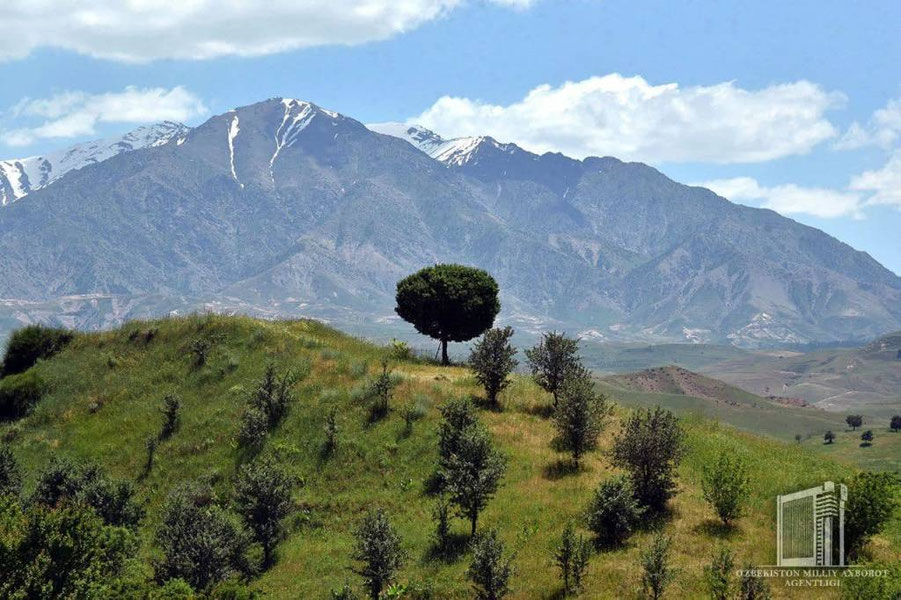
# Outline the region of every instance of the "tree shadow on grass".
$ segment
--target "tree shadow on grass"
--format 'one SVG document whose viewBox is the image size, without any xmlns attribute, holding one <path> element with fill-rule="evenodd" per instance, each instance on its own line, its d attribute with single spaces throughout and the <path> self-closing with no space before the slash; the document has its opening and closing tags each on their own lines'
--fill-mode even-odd
<svg viewBox="0 0 901 600">
<path fill-rule="evenodd" d="M 451 533 L 448 540 L 445 548 L 441 548 L 432 543 L 422 556 L 422 563 L 435 562 L 442 562 L 448 564 L 455 563 L 469 550 L 471 538 L 468 535 L 460 533 Z"/>
<path fill-rule="evenodd" d="M 706 519 L 695 526 L 692 530 L 695 533 L 723 540 L 731 540 L 739 533 L 739 529 L 734 525 L 726 525 L 719 520 L 715 519 Z"/>
<path fill-rule="evenodd" d="M 673 520 L 678 516 L 676 511 L 668 504 L 663 509 L 655 510 L 651 508 L 647 508 L 640 518 L 638 525 L 637 530 L 642 531 L 654 531 L 661 528 Z"/>
<path fill-rule="evenodd" d="M 579 464 L 570 459 L 559 459 L 550 463 L 543 468 L 543 477 L 551 481 L 556 481 L 566 477 L 576 475 L 583 471 L 583 467 Z"/>
<path fill-rule="evenodd" d="M 547 419 L 552 417 L 555 409 L 552 404 L 538 404 L 536 405 L 531 405 L 525 408 L 524 412 L 531 415 Z"/>
</svg>

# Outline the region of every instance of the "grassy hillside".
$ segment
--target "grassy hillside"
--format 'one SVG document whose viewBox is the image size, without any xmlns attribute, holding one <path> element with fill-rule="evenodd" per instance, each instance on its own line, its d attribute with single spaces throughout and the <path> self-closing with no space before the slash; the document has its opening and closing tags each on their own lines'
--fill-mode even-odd
<svg viewBox="0 0 901 600">
<path fill-rule="evenodd" d="M 129 324 L 116 331 L 79 335 L 63 352 L 33 367 L 52 390 L 29 417 L 0 429 L 31 477 L 56 453 L 98 461 L 114 476 L 134 479 L 149 511 L 141 529 L 144 556 L 155 556 L 152 539 L 166 494 L 176 483 L 191 478 L 209 478 L 220 496 L 228 499 L 242 455 L 234 440 L 247 394 L 269 362 L 303 375 L 295 386 L 298 400 L 264 449 L 304 480 L 294 495 L 297 507 L 275 566 L 252 584 L 271 598 L 327 598 L 330 590 L 358 580 L 349 570 L 353 526 L 368 507 L 383 506 L 397 529 L 409 554 L 400 579 L 432 585 L 438 598 L 469 598 L 470 588 L 464 577 L 469 555 L 450 563 L 429 559 L 432 500 L 423 490 L 437 458 L 438 407 L 449 398 L 480 393 L 467 369 L 393 360 L 397 381 L 390 417 L 370 426 L 360 396 L 388 351 L 310 321 L 272 322 L 209 315 Z M 702 418 L 684 418 L 688 451 L 679 471 L 680 492 L 664 525 L 675 537 L 675 562 L 680 571 L 669 598 L 691 598 L 703 595 L 702 570 L 715 544 L 724 540 L 736 550 L 740 561 L 763 565 L 774 563 L 774 495 L 848 476 L 850 469 L 822 455 L 822 449 L 752 435 Z M 509 548 L 516 548 L 514 598 L 553 598 L 560 588 L 552 556 L 565 522 L 579 517 L 599 482 L 614 472 L 603 453 L 628 409 L 618 407 L 601 437 L 601 451 L 590 454 L 581 473 L 563 474 L 557 466 L 563 456 L 552 449 L 553 429 L 543 410 L 549 399 L 530 381 L 519 376 L 501 396 L 504 411 L 480 413 L 510 464 L 503 485 L 480 519 L 480 527 L 496 527 Z M 699 484 L 702 467 L 724 449 L 746 457 L 751 467 L 753 493 L 750 512 L 732 532 L 722 532 L 702 498 Z M 633 597 L 638 585 L 637 553 L 651 536 L 646 530 L 633 537 L 625 547 L 592 557 L 585 598 Z M 170 392 L 180 395 L 183 405 L 181 429 L 158 447 L 154 469 L 147 478 L 140 478 L 145 458 L 144 439 L 160 430 L 162 398 Z M 871 545 L 874 559 L 901 562 L 901 526 L 897 522 Z M 340 434 L 338 451 L 329 459 L 322 455 L 324 417 L 331 408 L 338 409 Z M 198 337 L 213 341 L 206 365 L 195 368 L 190 346 Z M 399 408 L 419 404 L 426 414 L 406 435 Z M 605 389 L 615 401 L 634 400 L 640 395 L 610 386 Z M 805 590 L 805 597 L 830 597 L 830 592 Z M 464 536 L 469 526 L 457 519 L 454 530 Z M 800 597 L 776 588 L 777 597 Z M 649 394 L 648 403 L 663 395 Z"/>
</svg>

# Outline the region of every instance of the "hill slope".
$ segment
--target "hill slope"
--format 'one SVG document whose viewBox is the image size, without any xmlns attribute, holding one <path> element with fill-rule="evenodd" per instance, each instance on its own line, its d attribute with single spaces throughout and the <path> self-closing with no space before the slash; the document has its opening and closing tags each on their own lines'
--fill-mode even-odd
<svg viewBox="0 0 901 600">
<path fill-rule="evenodd" d="M 248 392 L 269 362 L 305 375 L 295 386 L 298 401 L 264 448 L 305 481 L 294 496 L 298 509 L 275 566 L 252 584 L 272 598 L 322 598 L 354 576 L 348 571 L 352 528 L 367 507 L 384 506 L 410 555 L 401 573 L 402 581 L 431 583 L 438 598 L 467 598 L 471 591 L 463 576 L 469 556 L 449 564 L 428 559 L 431 500 L 423 491 L 436 459 L 438 407 L 449 398 L 479 393 L 469 371 L 396 360 L 394 366 L 399 383 L 392 401 L 394 410 L 386 421 L 369 426 L 359 396 L 387 351 L 310 321 L 276 322 L 210 315 L 150 322 L 135 322 L 114 331 L 80 335 L 62 353 L 33 367 L 52 389 L 32 415 L 17 423 L 0 425 L 0 430 L 30 473 L 28 486 L 33 485 L 33 474 L 55 453 L 95 460 L 115 476 L 133 479 L 142 471 L 145 455 L 143 440 L 158 430 L 163 395 L 176 392 L 183 400 L 183 413 L 180 431 L 159 446 L 153 471 L 137 485 L 148 506 L 142 556 L 153 556 L 152 533 L 158 524 L 162 500 L 174 484 L 189 478 L 208 478 L 221 498 L 230 497 L 236 467 L 243 459 L 233 441 Z M 602 452 L 592 452 L 582 472 L 561 477 L 555 466 L 562 456 L 552 449 L 553 428 L 540 409 L 550 400 L 528 380 L 519 376 L 501 397 L 505 411 L 480 413 L 510 464 L 502 487 L 479 521 L 483 527 L 497 527 L 508 546 L 518 549 L 513 598 L 552 597 L 559 588 L 551 555 L 566 521 L 579 517 L 598 482 L 613 473 Z M 703 593 L 701 567 L 708 562 L 710 549 L 722 536 L 701 496 L 699 480 L 701 468 L 723 449 L 748 458 L 754 485 L 750 513 L 727 539 L 742 561 L 771 565 L 773 556 L 773 496 L 845 476 L 849 469 L 796 445 L 758 437 L 696 418 L 684 421 L 688 452 L 679 471 L 680 490 L 665 528 L 676 538 L 674 561 L 680 572 L 672 591 L 673 597 L 697 597 Z M 623 548 L 592 557 L 586 597 L 627 597 L 636 589 L 638 552 L 650 535 L 642 531 Z M 325 414 L 334 407 L 339 415 L 340 438 L 338 453 L 327 461 L 321 455 Z M 873 545 L 877 559 L 899 561 L 901 530 L 897 524 Z M 418 403 L 426 413 L 407 436 L 397 408 L 410 403 Z M 196 368 L 189 347 L 200 336 L 214 343 L 205 366 Z M 619 409 L 602 433 L 601 450 L 606 449 L 625 412 Z M 458 520 L 453 529 L 462 534 L 467 526 Z"/>
<path fill-rule="evenodd" d="M 557 154 L 538 155 L 484 137 L 454 147 L 453 159 L 443 163 L 403 140 L 371 131 L 355 120 L 301 100 L 275 98 L 215 116 L 174 142 L 124 153 L 78 170 L 0 210 L 0 322 L 46 318 L 81 326 L 199 306 L 254 314 L 317 316 L 349 328 L 392 318 L 394 284 L 402 276 L 434 262 L 462 262 L 490 270 L 503 290 L 504 319 L 530 331 L 558 328 L 595 331 L 600 339 L 721 342 L 747 346 L 870 338 L 901 326 L 901 279 L 868 256 L 820 232 L 768 211 L 735 205 L 705 189 L 680 185 L 647 165 L 593 157 L 579 161 Z"/>
</svg>

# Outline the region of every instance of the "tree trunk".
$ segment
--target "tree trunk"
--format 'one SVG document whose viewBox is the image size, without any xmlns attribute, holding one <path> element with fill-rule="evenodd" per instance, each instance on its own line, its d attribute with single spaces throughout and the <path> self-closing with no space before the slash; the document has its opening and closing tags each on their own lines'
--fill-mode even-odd
<svg viewBox="0 0 901 600">
<path fill-rule="evenodd" d="M 449 365 L 449 361 L 447 349 L 448 344 L 447 339 L 442 339 L 441 341 L 442 361 L 442 365 Z"/>
<path fill-rule="evenodd" d="M 471 537 L 474 537 L 476 532 L 476 528 L 478 515 L 474 513 L 474 514 L 471 515 Z"/>
</svg>

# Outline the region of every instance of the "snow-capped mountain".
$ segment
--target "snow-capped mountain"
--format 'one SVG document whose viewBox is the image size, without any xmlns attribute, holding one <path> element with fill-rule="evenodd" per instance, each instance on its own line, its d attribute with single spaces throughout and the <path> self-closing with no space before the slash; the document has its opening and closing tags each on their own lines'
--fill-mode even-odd
<svg viewBox="0 0 901 600">
<path fill-rule="evenodd" d="M 121 136 L 78 144 L 62 150 L 38 156 L 0 161 L 0 206 L 4 206 L 52 183 L 71 171 L 106 160 L 121 153 L 148 147 L 160 146 L 174 140 L 182 140 L 189 129 L 183 124 L 167 121 L 139 127 Z"/>
<path fill-rule="evenodd" d="M 369 129 L 376 132 L 406 140 L 432 158 L 449 166 L 462 166 L 476 162 L 482 152 L 495 150 L 506 153 L 526 152 L 513 143 L 501 143 L 488 136 L 474 136 L 445 139 L 436 133 L 426 128 L 416 125 L 392 122 L 368 124 Z"/>
</svg>

